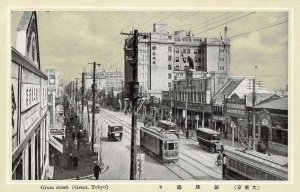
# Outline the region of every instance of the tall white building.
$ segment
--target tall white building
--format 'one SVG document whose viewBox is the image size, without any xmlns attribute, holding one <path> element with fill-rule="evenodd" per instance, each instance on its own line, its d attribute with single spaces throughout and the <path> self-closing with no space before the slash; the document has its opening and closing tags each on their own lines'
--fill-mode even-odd
<svg viewBox="0 0 300 192">
<path fill-rule="evenodd" d="M 184 69 L 189 66 L 189 61 L 193 61 L 194 69 L 197 71 L 224 73 L 226 74 L 230 69 L 230 45 L 228 41 L 222 41 L 218 38 L 203 38 L 194 36 L 191 32 L 187 32 L 182 30 L 169 33 L 167 28 L 167 24 L 158 24 L 156 22 L 153 26 L 153 32 L 150 32 L 147 37 L 139 38 L 138 47 L 138 79 L 141 93 L 146 94 L 158 95 L 163 91 L 169 90 L 172 85 L 172 80 L 183 79 L 185 75 Z M 132 38 L 126 38 L 124 47 L 125 59 L 125 89 L 128 90 L 128 84 L 132 79 L 131 58 L 131 54 L 128 50 L 132 43 Z M 225 28 L 225 35 L 227 31 Z M 224 38 L 226 40 L 226 34 Z"/>
</svg>

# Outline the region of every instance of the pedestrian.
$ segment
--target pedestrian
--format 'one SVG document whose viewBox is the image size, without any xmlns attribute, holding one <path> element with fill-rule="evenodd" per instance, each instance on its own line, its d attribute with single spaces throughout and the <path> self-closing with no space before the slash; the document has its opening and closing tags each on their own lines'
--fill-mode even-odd
<svg viewBox="0 0 300 192">
<path fill-rule="evenodd" d="M 100 169 L 100 165 L 99 167 L 98 163 L 96 163 L 93 169 L 94 173 L 94 176 L 96 180 L 98 180 L 100 171 L 102 171 Z"/>
<path fill-rule="evenodd" d="M 81 131 L 79 131 L 77 135 L 77 141 L 78 139 L 77 145 L 77 149 L 79 149 L 81 140 Z"/>
<path fill-rule="evenodd" d="M 77 149 L 78 149 L 78 140 L 76 138 L 74 141 L 74 148 Z"/>
<path fill-rule="evenodd" d="M 222 161 L 222 154 L 220 151 L 217 157 L 217 163 L 216 163 L 218 167 L 221 165 Z"/>
<path fill-rule="evenodd" d="M 78 156 L 76 155 L 77 156 L 73 156 L 74 168 L 75 169 L 77 169 L 78 165 Z"/>
<path fill-rule="evenodd" d="M 186 137 L 188 140 L 189 136 L 189 132 L 190 131 L 186 130 Z"/>
</svg>

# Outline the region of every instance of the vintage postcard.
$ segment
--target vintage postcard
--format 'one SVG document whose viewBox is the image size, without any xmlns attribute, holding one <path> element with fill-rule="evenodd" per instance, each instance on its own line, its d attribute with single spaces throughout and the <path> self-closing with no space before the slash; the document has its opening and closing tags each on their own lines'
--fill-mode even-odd
<svg viewBox="0 0 300 192">
<path fill-rule="evenodd" d="M 1 159 L 3 191 L 26 191 L 26 185 L 33 191 L 234 191 L 287 191 L 296 189 L 298 174 L 296 149 L 299 132 L 296 128 L 297 85 L 296 40 L 299 30 L 298 21 L 299 7 L 292 3 L 282 5 L 283 1 L 278 1 L 274 4 L 269 3 L 248 7 L 233 2 L 227 9 L 218 5 L 208 7 L 204 4 L 187 7 L 169 4 L 169 6 L 100 5 L 88 7 L 67 5 L 66 7 L 38 6 L 17 6 L 7 3 L 3 21 L 7 27 L 2 51 L 7 53 L 2 70 L 8 73 L 1 78 L 3 104 L 3 146 L 1 150 L 4 154 Z"/>
</svg>

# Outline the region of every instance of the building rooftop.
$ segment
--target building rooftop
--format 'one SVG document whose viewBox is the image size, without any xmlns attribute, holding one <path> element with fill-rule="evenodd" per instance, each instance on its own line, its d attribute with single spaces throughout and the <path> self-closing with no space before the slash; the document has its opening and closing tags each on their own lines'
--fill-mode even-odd
<svg viewBox="0 0 300 192">
<path fill-rule="evenodd" d="M 19 31 L 23 30 L 27 30 L 28 24 L 29 24 L 32 13 L 31 11 L 25 11 L 22 16 L 17 29 Z"/>
<path fill-rule="evenodd" d="M 254 107 L 257 108 L 271 109 L 284 110 L 288 110 L 288 97 L 283 97 L 281 98 L 277 98 L 279 99 L 272 100 L 268 102 L 265 102 L 261 104 L 259 104 L 256 106 Z"/>
<path fill-rule="evenodd" d="M 232 79 L 226 84 L 225 85 L 213 98 L 213 100 L 215 100 L 219 97 L 221 96 L 223 100 L 223 96 L 225 95 L 228 96 L 232 94 L 232 93 L 244 79 Z"/>
<path fill-rule="evenodd" d="M 267 100 L 273 99 L 272 100 L 280 98 L 281 97 L 274 93 L 256 93 L 256 99 L 255 97 L 256 102 L 255 103 L 256 105 L 261 103 Z M 246 106 L 252 106 L 252 93 L 250 93 L 246 95 Z"/>
</svg>

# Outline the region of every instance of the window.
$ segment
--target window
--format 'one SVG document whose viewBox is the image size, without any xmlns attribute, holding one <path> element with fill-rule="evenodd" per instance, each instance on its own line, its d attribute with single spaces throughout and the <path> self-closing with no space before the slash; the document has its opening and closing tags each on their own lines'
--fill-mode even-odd
<svg viewBox="0 0 300 192">
<path fill-rule="evenodd" d="M 198 54 L 201 54 L 201 49 L 198 49 Z"/>
<path fill-rule="evenodd" d="M 272 129 L 272 141 L 276 143 L 281 143 L 279 144 L 287 145 L 288 139 L 288 135 L 286 130 L 276 129 Z"/>
<path fill-rule="evenodd" d="M 197 49 L 194 49 L 194 54 L 197 54 Z"/>
<path fill-rule="evenodd" d="M 153 64 L 156 64 L 155 60 L 154 62 L 153 60 Z"/>
<path fill-rule="evenodd" d="M 171 70 L 172 69 L 172 65 L 169 64 L 168 66 L 168 70 Z"/>
<path fill-rule="evenodd" d="M 174 150 L 175 148 L 175 144 L 173 143 L 168 143 L 168 150 Z"/>
<path fill-rule="evenodd" d="M 174 76 L 174 80 L 176 81 L 177 80 L 177 76 Z"/>
<path fill-rule="evenodd" d="M 190 49 L 187 49 L 187 54 L 190 54 Z"/>
<path fill-rule="evenodd" d="M 168 55 L 168 61 L 172 61 L 172 56 L 170 55 Z"/>
<path fill-rule="evenodd" d="M 151 54 L 156 55 L 156 53 L 154 52 Z"/>
<path fill-rule="evenodd" d="M 183 54 L 186 54 L 186 49 L 184 49 L 182 50 Z"/>
<path fill-rule="evenodd" d="M 156 50 L 156 46 L 152 46 L 152 50 Z"/>
<path fill-rule="evenodd" d="M 176 57 L 176 60 L 174 61 L 179 62 L 179 57 Z"/>
<path fill-rule="evenodd" d="M 172 74 L 170 72 L 168 75 L 168 79 L 171 79 L 172 78 Z"/>
<path fill-rule="evenodd" d="M 221 65 L 220 70 L 224 70 L 224 66 L 223 68 Z"/>
<path fill-rule="evenodd" d="M 172 47 L 168 47 L 168 52 L 172 52 Z"/>
<path fill-rule="evenodd" d="M 201 58 L 198 58 L 198 63 L 201 63 Z"/>
<path fill-rule="evenodd" d="M 172 39 L 172 37 L 170 36 L 168 36 L 168 39 Z"/>
<path fill-rule="evenodd" d="M 156 60 L 156 57 L 153 57 L 153 60 Z"/>
<path fill-rule="evenodd" d="M 168 82 L 168 86 L 170 89 L 171 85 L 171 82 Z"/>
<path fill-rule="evenodd" d="M 179 53 L 179 49 L 177 47 L 175 50 L 175 53 Z"/>
</svg>

